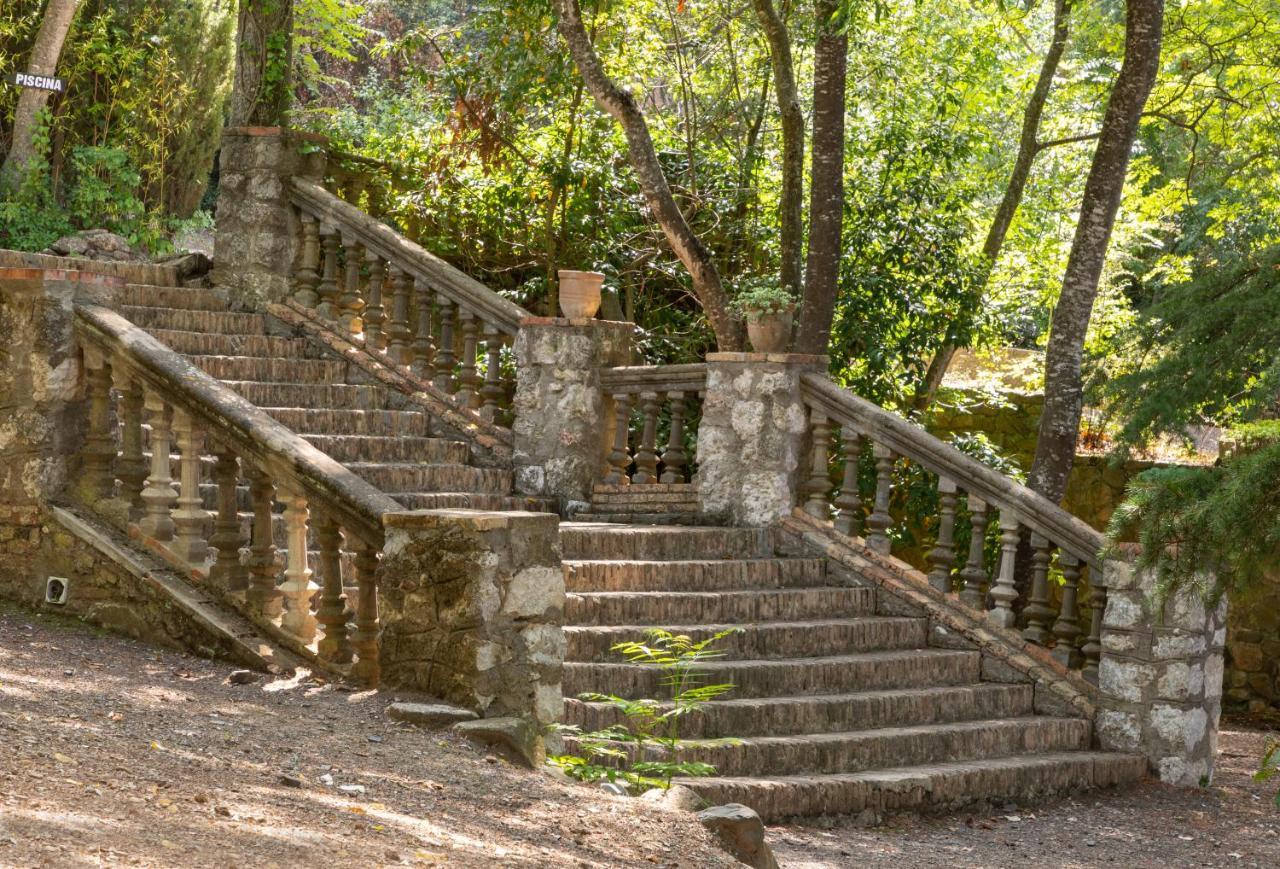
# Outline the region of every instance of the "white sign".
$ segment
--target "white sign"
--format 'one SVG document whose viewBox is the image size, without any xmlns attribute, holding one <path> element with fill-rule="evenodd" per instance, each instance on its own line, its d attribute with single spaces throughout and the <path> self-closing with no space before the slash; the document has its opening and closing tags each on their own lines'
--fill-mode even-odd
<svg viewBox="0 0 1280 869">
<path fill-rule="evenodd" d="M 65 82 L 60 77 L 36 75 L 20 72 L 15 72 L 6 77 L 6 82 L 19 86 L 47 90 L 61 93 L 65 91 Z"/>
</svg>

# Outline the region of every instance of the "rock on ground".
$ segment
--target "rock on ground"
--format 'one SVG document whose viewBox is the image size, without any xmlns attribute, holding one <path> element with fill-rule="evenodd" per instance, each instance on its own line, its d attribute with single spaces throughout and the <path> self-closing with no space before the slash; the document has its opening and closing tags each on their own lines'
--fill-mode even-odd
<svg viewBox="0 0 1280 869">
<path fill-rule="evenodd" d="M 706 809 L 698 813 L 697 817 L 704 827 L 716 834 L 727 852 L 743 863 L 756 869 L 778 869 L 778 864 L 765 838 L 765 828 L 760 816 L 753 810 L 742 804 L 731 803 Z"/>
<path fill-rule="evenodd" d="M 146 262 L 150 258 L 144 253 L 134 251 L 126 238 L 104 229 L 91 229 L 78 232 L 61 238 L 51 244 L 46 252 L 61 256 L 72 256 L 96 260 L 130 262 Z"/>
</svg>

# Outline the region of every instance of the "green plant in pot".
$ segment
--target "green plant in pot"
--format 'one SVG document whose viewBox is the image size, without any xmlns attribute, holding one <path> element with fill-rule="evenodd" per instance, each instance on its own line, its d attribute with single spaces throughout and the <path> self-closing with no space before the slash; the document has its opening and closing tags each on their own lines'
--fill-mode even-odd
<svg viewBox="0 0 1280 869">
<path fill-rule="evenodd" d="M 786 352 L 791 345 L 793 316 L 796 305 L 794 296 L 774 278 L 752 278 L 741 284 L 731 306 L 734 312 L 745 320 L 748 334 L 752 347 L 756 352 L 771 353 Z"/>
</svg>

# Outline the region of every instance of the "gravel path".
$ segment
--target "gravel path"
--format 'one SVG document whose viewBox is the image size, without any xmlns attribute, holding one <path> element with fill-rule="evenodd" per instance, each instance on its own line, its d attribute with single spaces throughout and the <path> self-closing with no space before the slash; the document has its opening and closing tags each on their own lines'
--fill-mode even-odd
<svg viewBox="0 0 1280 869">
<path fill-rule="evenodd" d="M 84 626 L 0 608 L 0 867 L 113 865 L 215 867 L 439 865 L 460 866 L 737 866 L 713 844 L 692 814 L 670 812 L 517 769 L 447 734 L 424 732 L 393 723 L 383 713 L 392 697 L 304 679 L 229 685 L 230 666 L 96 633 Z"/>
</svg>

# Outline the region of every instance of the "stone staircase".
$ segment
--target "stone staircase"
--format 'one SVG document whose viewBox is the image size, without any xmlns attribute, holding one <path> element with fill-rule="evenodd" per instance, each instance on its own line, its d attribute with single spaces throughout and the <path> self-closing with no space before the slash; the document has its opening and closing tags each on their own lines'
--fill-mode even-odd
<svg viewBox="0 0 1280 869">
<path fill-rule="evenodd" d="M 712 803 L 743 802 L 771 821 L 789 816 L 942 809 L 980 800 L 1028 800 L 1089 787 L 1138 780 L 1146 767 L 1141 757 L 1091 751 L 1091 725 L 1086 719 L 1035 714 L 1033 684 L 984 681 L 980 650 L 930 647 L 928 618 L 867 584 L 830 575 L 824 558 L 778 556 L 769 532 L 741 528 L 565 523 L 561 535 L 567 589 L 565 697 L 587 692 L 662 698 L 656 670 L 623 662 L 609 648 L 618 641 L 641 639 L 647 627 L 658 626 L 699 639 L 733 625 L 743 629 L 721 643 L 725 656 L 703 666 L 711 681 L 733 683 L 735 690 L 684 721 L 685 735 L 695 740 L 734 740 L 733 744 L 693 744 L 683 757 L 715 765 L 716 777 L 684 781 Z M 565 719 L 589 732 L 621 721 L 610 705 L 569 699 Z"/>
</svg>

